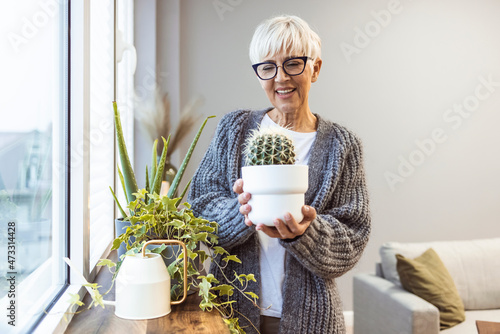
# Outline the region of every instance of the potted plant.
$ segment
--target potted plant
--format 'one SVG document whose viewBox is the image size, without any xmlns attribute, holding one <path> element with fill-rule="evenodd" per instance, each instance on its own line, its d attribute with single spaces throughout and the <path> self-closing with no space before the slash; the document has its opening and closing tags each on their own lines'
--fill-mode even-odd
<svg viewBox="0 0 500 334">
<path fill-rule="evenodd" d="M 179 197 L 173 198 L 201 133 L 208 119 L 215 116 L 206 118 L 193 141 L 166 196 L 159 194 L 165 160 L 170 139 L 162 138 L 164 145 L 159 163 L 156 158 L 156 140 L 153 146 L 153 155 L 151 172 L 146 168 L 146 188 L 138 189 L 133 170 L 126 149 L 117 105 L 113 101 L 117 139 L 122 168 L 118 171 L 128 204 L 122 207 L 111 188 L 112 194 L 125 221 L 130 223 L 113 242 L 112 250 L 118 249 L 122 243 L 126 245 L 126 252 L 116 264 L 108 259 L 101 260 L 99 264 L 114 268 L 113 281 L 118 272 L 124 256 L 138 253 L 147 241 L 155 238 L 180 240 L 186 244 L 187 255 L 189 259 L 187 277 L 183 277 L 183 255 L 179 249 L 171 251 L 173 260 L 168 269 L 171 279 L 178 281 L 171 286 L 171 300 L 178 300 L 182 295 L 183 280 L 188 280 L 188 285 L 197 288 L 201 297 L 200 308 L 205 311 L 217 310 L 221 314 L 231 333 L 246 333 L 239 325 L 238 317 L 234 313 L 232 305 L 235 302 L 231 296 L 235 293 L 241 293 L 257 307 L 258 296 L 247 289 L 249 281 L 256 281 L 253 274 L 239 274 L 235 272 L 225 276 L 225 282 L 219 282 L 212 274 L 201 275 L 200 267 L 207 258 L 223 272 L 229 261 L 241 262 L 238 258 L 217 245 L 218 239 L 216 234 L 218 226 L 216 222 L 210 222 L 200 217 L 195 217 L 188 203 L 180 203 L 189 186 L 189 182 Z M 96 283 L 85 283 L 93 301 L 89 307 L 100 305 L 104 307 L 102 296 Z M 149 251 L 160 254 L 167 248 L 163 245 Z M 82 305 L 78 297 L 73 294 L 71 304 Z M 203 242 L 210 251 L 206 252 L 198 247 Z M 72 262 L 66 259 L 67 264 Z"/>
<path fill-rule="evenodd" d="M 122 168 L 118 168 L 118 173 L 126 200 L 129 203 L 135 200 L 135 194 L 139 192 L 139 188 L 137 184 L 135 175 L 128 154 L 125 142 L 119 113 L 116 102 L 113 102 L 115 125 L 120 160 Z M 168 148 L 170 140 L 170 135 L 166 141 L 164 137 L 161 138 L 163 149 L 160 157 L 157 156 L 158 139 L 154 140 L 152 152 L 151 171 L 146 165 L 146 184 L 144 188 L 146 192 L 160 194 L 162 185 L 168 152 Z M 177 193 L 177 189 L 182 178 L 195 146 L 204 127 L 208 119 L 215 116 L 211 116 L 206 118 L 193 141 L 189 150 L 185 157 L 180 169 L 176 174 L 169 188 L 167 195 L 170 199 Z M 115 222 L 115 230 L 117 238 L 121 234 L 127 226 L 130 226 L 130 220 L 125 218 L 134 213 L 131 209 L 127 214 L 123 207 L 119 202 L 111 186 L 110 190 L 120 211 L 122 218 L 118 218 Z M 130 237 L 118 249 L 119 258 L 126 252 L 126 248 L 130 249 L 129 241 L 134 242 L 135 234 Z M 189 187 L 189 182 L 182 194 L 181 199 Z M 151 231 L 155 231 L 154 227 Z"/>
<path fill-rule="evenodd" d="M 303 217 L 301 209 L 304 204 L 304 195 L 308 187 L 308 165 L 295 165 L 295 149 L 291 138 L 286 135 L 282 127 L 278 127 L 260 128 L 252 131 L 246 140 L 244 153 L 246 166 L 242 167 L 242 174 L 244 191 L 252 194 L 249 204 L 252 208 L 248 216 L 251 221 L 255 224 L 261 223 L 270 226 L 274 226 L 273 220 L 277 218 L 284 220 L 284 214 L 288 211 L 297 222 L 302 221 Z"/>
</svg>

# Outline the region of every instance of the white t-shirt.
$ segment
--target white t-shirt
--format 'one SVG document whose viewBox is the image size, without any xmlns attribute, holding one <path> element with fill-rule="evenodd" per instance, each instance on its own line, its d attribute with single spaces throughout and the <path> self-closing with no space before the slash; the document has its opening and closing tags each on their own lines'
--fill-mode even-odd
<svg viewBox="0 0 500 334">
<path fill-rule="evenodd" d="M 279 239 L 270 237 L 261 231 L 257 231 L 260 243 L 260 255 L 261 285 L 260 306 L 264 309 L 271 305 L 269 309 L 260 311 L 262 315 L 281 318 L 282 308 L 282 287 L 284 279 L 285 250 L 279 243 Z M 296 164 L 307 165 L 310 155 L 310 151 L 313 143 L 316 137 L 316 132 L 304 133 L 297 132 L 285 129 L 284 131 L 292 138 L 296 154 Z M 261 123 L 261 128 L 265 128 L 277 126 L 266 113 Z"/>
</svg>

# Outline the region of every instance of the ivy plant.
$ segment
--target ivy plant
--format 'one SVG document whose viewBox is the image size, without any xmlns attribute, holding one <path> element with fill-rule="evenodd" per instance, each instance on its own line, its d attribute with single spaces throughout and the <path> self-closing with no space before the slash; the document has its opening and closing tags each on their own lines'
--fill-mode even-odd
<svg viewBox="0 0 500 334">
<path fill-rule="evenodd" d="M 172 199 L 167 196 L 148 193 L 145 189 L 141 189 L 138 193 L 134 193 L 135 199 L 126 207 L 135 214 L 126 218 L 131 223 L 122 234 L 114 240 L 112 249 L 118 249 L 123 242 L 127 245 L 126 255 L 140 252 L 144 243 L 150 240 L 159 238 L 172 239 L 183 241 L 186 245 L 188 260 L 188 288 L 198 290 L 201 297 L 200 308 L 204 311 L 217 310 L 222 316 L 232 333 L 246 333 L 240 326 L 232 305 L 235 301 L 232 297 L 234 293 L 241 293 L 257 307 L 258 295 L 248 290 L 248 283 L 252 281 L 256 282 L 254 274 L 239 274 L 235 272 L 230 275 L 225 273 L 225 269 L 229 261 L 241 262 L 236 255 L 232 255 L 222 247 L 218 246 L 218 238 L 217 234 L 218 224 L 199 217 L 195 217 L 188 202 L 179 204 L 181 197 Z M 172 279 L 176 281 L 171 288 L 171 300 L 178 300 L 182 297 L 183 275 L 183 255 L 180 248 L 174 255 L 175 259 L 168 267 L 168 271 Z M 207 258 L 216 265 L 224 275 L 224 282 L 220 282 L 212 274 L 201 275 L 200 267 Z M 150 250 L 152 252 L 161 253 L 165 246 Z M 200 248 L 201 242 L 208 248 L 208 252 Z M 109 266 L 109 262 L 102 263 Z"/>
</svg>

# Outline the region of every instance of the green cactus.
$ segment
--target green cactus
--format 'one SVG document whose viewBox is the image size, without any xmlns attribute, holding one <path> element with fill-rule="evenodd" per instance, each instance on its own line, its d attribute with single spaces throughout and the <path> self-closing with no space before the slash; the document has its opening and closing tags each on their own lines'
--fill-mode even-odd
<svg viewBox="0 0 500 334">
<path fill-rule="evenodd" d="M 295 162 L 295 149 L 292 140 L 282 130 L 282 128 L 277 128 L 254 129 L 246 140 L 245 152 L 246 164 L 251 166 L 252 165 L 293 165 Z"/>
</svg>

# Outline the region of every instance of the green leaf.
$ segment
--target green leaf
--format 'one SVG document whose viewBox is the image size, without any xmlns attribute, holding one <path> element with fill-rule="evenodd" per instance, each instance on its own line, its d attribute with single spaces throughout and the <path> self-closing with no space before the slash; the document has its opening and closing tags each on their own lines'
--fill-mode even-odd
<svg viewBox="0 0 500 334">
<path fill-rule="evenodd" d="M 116 196 L 111 187 L 110 185 L 109 188 L 115 201 L 115 202 L 117 205 L 121 213 L 123 218 L 127 217 L 127 215 L 121 206 Z"/>
<path fill-rule="evenodd" d="M 114 282 L 117 276 L 121 266 L 123 262 L 121 259 L 117 264 L 115 271 L 113 275 L 112 280 Z M 123 254 L 122 257 L 124 256 Z"/>
<path fill-rule="evenodd" d="M 179 203 L 182 199 L 183 199 L 185 195 L 188 190 L 192 180 L 192 178 L 186 185 L 180 197 L 176 200 L 175 205 L 177 208 Z"/>
<path fill-rule="evenodd" d="M 198 276 L 198 280 L 199 279 L 206 281 L 210 283 L 218 284 L 219 282 L 214 276 L 213 274 L 208 274 L 207 276 L 203 276 L 203 275 Z"/>
<path fill-rule="evenodd" d="M 140 216 L 140 221 L 147 221 L 153 223 L 154 221 L 154 216 L 151 214 L 145 214 Z"/>
<path fill-rule="evenodd" d="M 213 301 L 217 296 L 211 293 L 210 291 L 211 285 L 206 279 L 207 278 L 203 278 L 201 283 L 198 285 L 199 291 L 199 296 L 201 296 L 202 300 L 199 305 L 201 309 L 205 311 L 206 310 L 211 311 L 214 305 L 216 305 Z"/>
<path fill-rule="evenodd" d="M 128 201 L 128 199 L 127 192 L 123 175 L 119 166 L 120 165 L 117 165 L 117 169 L 121 185 L 122 185 L 122 189 L 126 200 Z"/>
<path fill-rule="evenodd" d="M 152 185 L 151 186 L 151 193 L 154 193 L 159 194 L 160 192 L 163 175 L 166 159 L 168 147 L 170 140 L 170 136 L 169 134 L 167 141 L 163 136 L 162 138 L 164 145 L 162 154 L 154 177 L 154 181 Z"/>
<path fill-rule="evenodd" d="M 190 223 L 192 219 L 191 219 L 192 217 L 193 216 L 186 212 L 183 212 L 182 216 L 184 220 L 186 223 Z"/>
<path fill-rule="evenodd" d="M 76 294 L 69 293 L 70 297 L 70 298 L 67 302 L 71 304 L 72 305 L 77 304 L 75 305 L 81 306 L 85 304 L 81 301 L 80 302 L 80 298 L 79 294 L 75 293 Z"/>
<path fill-rule="evenodd" d="M 93 305 L 97 306 L 98 305 L 102 307 L 104 309 L 103 297 L 100 293 L 96 287 L 94 290 L 93 288 L 93 295 L 91 296 L 93 301 L 89 308 Z"/>
<path fill-rule="evenodd" d="M 210 226 L 207 225 L 199 227 L 200 230 L 203 231 L 209 232 L 211 233 L 215 232 L 215 228 L 214 228 Z"/>
<path fill-rule="evenodd" d="M 154 253 L 159 254 L 165 250 L 167 246 L 164 244 L 161 245 L 161 246 L 151 249 L 151 253 Z"/>
<path fill-rule="evenodd" d="M 230 255 L 223 258 L 223 261 L 227 262 L 229 261 L 233 261 L 238 263 L 242 263 L 240 259 L 235 255 Z"/>
<path fill-rule="evenodd" d="M 141 189 L 136 192 L 132 194 L 134 195 L 136 200 L 143 199 L 141 200 L 145 200 L 148 193 L 149 192 L 145 189 Z"/>
<path fill-rule="evenodd" d="M 152 167 L 151 180 L 149 180 L 151 187 L 154 182 L 154 179 L 156 175 L 157 170 L 158 158 L 157 149 L 158 139 L 155 139 L 153 144 L 152 153 Z"/>
<path fill-rule="evenodd" d="M 177 259 L 171 263 L 167 268 L 168 271 L 170 276 L 173 277 L 175 273 L 179 271 L 179 266 L 178 268 L 177 264 L 179 261 L 179 259 Z"/>
<path fill-rule="evenodd" d="M 226 284 L 221 284 L 223 285 L 220 285 L 213 287 L 212 288 L 213 291 L 219 291 L 219 296 L 228 295 L 228 296 L 232 296 L 234 292 L 234 288 L 230 285 Z"/>
<path fill-rule="evenodd" d="M 252 281 L 257 282 L 254 276 L 254 274 L 249 274 L 247 275 L 243 274 L 239 275 L 235 272 L 234 271 L 235 276 L 239 281 L 242 286 L 250 281 Z"/>
<path fill-rule="evenodd" d="M 168 223 L 166 224 L 169 226 L 173 226 L 177 228 L 179 228 L 183 226 L 184 224 L 184 222 L 180 220 L 176 219 L 174 219 Z"/>
<path fill-rule="evenodd" d="M 240 274 L 242 275 L 236 275 L 236 276 L 242 285 L 244 284 L 244 281 L 253 281 L 257 282 L 254 276 L 254 274 L 250 274 L 246 275 L 244 274 Z"/>
<path fill-rule="evenodd" d="M 136 248 L 131 248 L 133 249 L 130 249 L 123 255 L 127 256 L 134 255 L 138 253 L 140 251 Z"/>
<path fill-rule="evenodd" d="M 193 240 L 197 242 L 207 242 L 208 233 L 206 232 L 202 232 L 193 235 Z"/>
<path fill-rule="evenodd" d="M 193 266 L 191 262 L 189 262 L 187 268 L 188 266 L 188 277 L 198 276 L 200 274 L 198 270 Z"/>
<path fill-rule="evenodd" d="M 213 303 L 208 301 L 205 301 L 204 299 L 200 302 L 199 306 L 202 310 L 203 311 L 208 311 L 208 312 L 212 311 L 213 307 Z"/>
<path fill-rule="evenodd" d="M 146 184 L 145 188 L 147 192 L 150 192 L 149 179 L 148 171 L 148 167 L 146 164 L 146 173 L 145 180 Z"/>
<path fill-rule="evenodd" d="M 167 196 L 162 196 L 161 199 L 161 201 L 165 207 L 169 212 L 176 213 L 177 209 L 176 203 L 176 199 L 171 199 Z"/>
<path fill-rule="evenodd" d="M 218 242 L 218 236 L 214 235 L 215 234 L 211 234 L 209 235 L 210 241 L 210 243 L 213 244 L 217 244 Z"/>
<path fill-rule="evenodd" d="M 117 239 L 114 239 L 113 244 L 111 250 L 115 250 L 119 248 L 122 242 L 123 241 L 119 238 L 115 238 Z"/>
<path fill-rule="evenodd" d="M 187 153 L 172 183 L 167 194 L 167 196 L 171 199 L 176 192 L 183 175 L 186 169 L 187 164 L 188 164 L 195 147 L 204 128 L 209 118 L 212 118 L 216 116 L 208 116 L 205 120 L 201 126 L 197 134 L 193 140 Z"/>
<path fill-rule="evenodd" d="M 133 193 L 137 192 L 138 188 L 131 162 L 130 161 L 124 138 L 120 117 L 116 101 L 113 101 L 114 116 L 118 147 L 120 159 L 123 170 L 124 183 L 125 183 L 127 199 L 129 202 L 133 200 Z"/>
<path fill-rule="evenodd" d="M 100 287 L 102 287 L 97 284 L 99 283 L 86 283 L 81 285 L 85 287 L 90 287 L 92 289 L 96 289 Z"/>
<path fill-rule="evenodd" d="M 257 295 L 254 293 L 249 291 L 247 292 L 243 292 L 246 294 L 250 296 L 255 299 L 259 299 L 258 295 Z"/>
<path fill-rule="evenodd" d="M 208 280 L 204 277 L 203 276 L 202 281 L 199 285 L 199 296 L 205 297 L 208 298 L 209 291 L 211 287 L 211 285 Z"/>
<path fill-rule="evenodd" d="M 133 211 L 137 205 L 137 202 L 135 201 L 131 201 L 133 202 L 129 202 L 127 206 L 127 210 L 128 208 L 132 213 Z"/>
<path fill-rule="evenodd" d="M 208 257 L 208 256 L 204 250 L 199 250 L 195 252 L 198 254 L 200 262 L 203 263 Z"/>
<path fill-rule="evenodd" d="M 240 327 L 238 318 L 223 318 L 223 320 L 227 326 L 230 331 L 230 334 L 245 334 L 246 332 Z"/>
<path fill-rule="evenodd" d="M 181 285 L 177 284 L 174 284 L 171 288 L 171 292 L 170 290 L 171 296 L 171 300 L 176 300 L 180 299 L 180 293 Z"/>
<path fill-rule="evenodd" d="M 134 234 L 135 234 L 136 239 L 138 239 L 144 236 L 145 235 L 147 231 L 146 230 L 146 226 L 143 225 L 141 226 L 137 229 L 136 229 Z"/>
<path fill-rule="evenodd" d="M 228 252 L 223 248 L 219 246 L 215 246 L 214 248 L 213 246 L 214 254 L 219 254 L 223 255 L 225 254 L 230 255 L 230 253 Z"/>
<path fill-rule="evenodd" d="M 97 266 L 107 266 L 109 268 L 115 267 L 117 265 L 114 262 L 108 259 L 102 259 L 98 262 Z"/>
<path fill-rule="evenodd" d="M 189 249 L 187 249 L 187 255 L 191 260 L 195 260 L 198 255 L 197 252 L 194 252 Z"/>
</svg>

